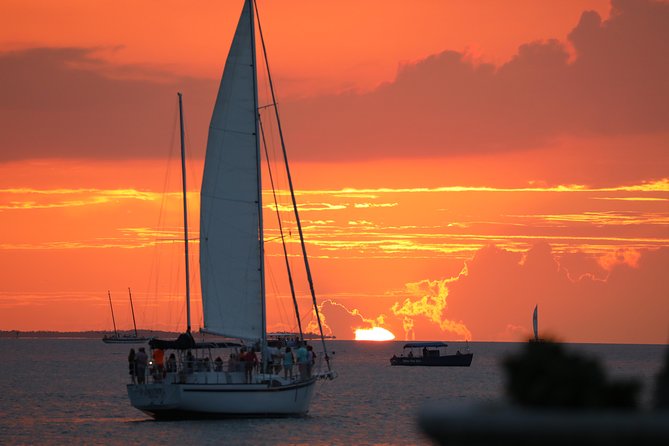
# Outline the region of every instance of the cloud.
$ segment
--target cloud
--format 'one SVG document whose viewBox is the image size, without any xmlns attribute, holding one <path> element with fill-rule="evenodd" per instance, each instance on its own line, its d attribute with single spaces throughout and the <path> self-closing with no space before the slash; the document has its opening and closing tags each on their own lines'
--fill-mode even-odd
<svg viewBox="0 0 669 446">
<path fill-rule="evenodd" d="M 291 135 L 301 158 L 362 159 L 366 158 L 416 156 L 432 157 L 479 152 L 496 152 L 541 147 L 565 136 L 614 136 L 669 131 L 669 60 L 665 56 L 669 51 L 669 4 L 646 0 L 613 0 L 611 17 L 604 22 L 596 12 L 586 12 L 568 37 L 574 53 L 572 61 L 567 44 L 554 40 L 532 42 L 521 46 L 513 59 L 498 67 L 474 61 L 467 54 L 447 51 L 401 67 L 395 80 L 368 93 L 349 93 L 290 103 L 285 108 L 291 121 L 306 124 L 303 131 Z"/>
<path fill-rule="evenodd" d="M 42 190 L 23 188 L 14 189 L 0 189 L 0 212 L 10 210 L 27 210 L 34 209 L 67 208 L 96 205 L 124 199 L 146 201 L 155 201 L 160 199 L 163 195 L 150 192 L 128 189 L 100 190 L 102 189 L 47 189 Z"/>
<path fill-rule="evenodd" d="M 400 67 L 394 80 L 368 92 L 350 92 L 307 98 L 280 98 L 286 137 L 292 160 L 347 161 L 384 158 L 433 157 L 509 152 L 545 146 L 566 137 L 593 138 L 612 138 L 623 147 L 607 148 L 611 163 L 631 157 L 666 160 L 666 144 L 653 143 L 621 144 L 621 138 L 661 135 L 665 142 L 669 131 L 669 31 L 669 3 L 649 0 L 613 0 L 610 17 L 604 21 L 596 12 L 585 12 L 564 43 L 554 39 L 523 44 L 513 58 L 500 66 L 477 62 L 471 55 L 448 50 Z M 202 157 L 206 141 L 206 134 L 218 79 L 201 79 L 176 76 L 163 69 L 148 66 L 114 65 L 101 59 L 96 48 L 37 48 L 0 53 L 0 119 L 8 131 L 4 132 L 0 161 L 33 158 L 151 158 L 164 156 L 176 129 L 176 91 L 184 91 L 190 156 Z M 608 168 L 608 176 L 621 169 Z M 587 179 L 596 174 L 586 171 Z M 644 165 L 647 172 L 655 167 Z"/>
<path fill-rule="evenodd" d="M 370 329 L 384 324 L 385 317 L 383 314 L 374 319 L 365 318 L 357 309 L 350 310 L 345 306 L 332 300 L 326 300 L 319 305 L 321 320 L 325 333 L 329 335 L 333 334 L 338 337 L 344 339 L 354 339 L 356 329 Z M 318 328 L 315 322 L 310 322 L 307 331 L 318 333 Z"/>
<path fill-rule="evenodd" d="M 203 113 L 211 109 L 207 104 L 213 102 L 214 81 L 178 77 L 151 67 L 112 65 L 97 57 L 94 48 L 33 48 L 0 53 L 0 115 L 4 128 L 12 130 L 3 133 L 3 149 L 0 153 L 0 161 L 33 158 L 86 158 L 109 159 L 166 157 L 176 126 L 176 91 L 185 91 L 186 119 L 196 122 L 209 122 Z M 194 146 L 202 148 L 201 137 L 197 137 Z"/>
<path fill-rule="evenodd" d="M 396 302 L 391 309 L 394 315 L 403 317 L 403 325 L 405 329 L 405 334 L 407 339 L 413 338 L 415 334 L 414 331 L 415 324 L 413 320 L 416 316 L 423 316 L 433 323 L 437 324 L 441 330 L 467 340 L 471 340 L 471 333 L 464 323 L 448 319 L 444 316 L 447 307 L 448 287 L 450 280 L 434 281 L 425 280 L 420 282 L 406 284 L 406 291 L 411 297 L 406 298 L 402 303 Z M 413 296 L 418 299 L 412 299 Z"/>
<path fill-rule="evenodd" d="M 476 340 L 518 340 L 519 327 L 526 327 L 529 335 L 532 309 L 538 303 L 540 308 L 540 327 L 545 333 L 567 341 L 650 343 L 664 342 L 669 328 L 669 284 L 664 278 L 666 267 L 669 263 L 669 248 L 635 251 L 629 249 L 597 257 L 566 255 L 564 266 L 548 244 L 539 243 L 525 253 L 513 253 L 491 246 L 482 249 L 468 262 L 462 274 L 448 285 L 448 316 L 464 320 Z"/>
<path fill-rule="evenodd" d="M 442 279 L 428 279 L 407 283 L 403 289 L 391 292 L 385 297 L 396 296 L 384 306 L 368 303 L 364 317 L 356 310 L 350 311 L 342 305 L 329 301 L 321 308 L 327 316 L 328 324 L 335 322 L 337 335 L 343 338 L 352 337 L 353 330 L 364 324 L 371 326 L 381 325 L 394 333 L 398 339 L 500 341 L 521 341 L 529 337 L 532 329 L 532 312 L 535 305 L 539 305 L 539 327 L 541 336 L 568 342 L 643 343 L 664 343 L 669 332 L 669 282 L 665 279 L 669 256 L 669 248 L 618 250 L 595 255 L 578 252 L 557 254 L 548 243 L 538 243 L 526 251 L 514 252 L 490 245 L 479 250 L 467 261 L 458 277 Z M 369 317 L 380 311 L 384 313 L 380 319 Z"/>
<path fill-rule="evenodd" d="M 617 265 L 627 265 L 633 268 L 637 268 L 639 264 L 640 254 L 639 252 L 633 249 L 619 249 L 612 253 L 608 253 L 600 257 L 598 261 L 602 268 L 608 271 L 612 271 Z"/>
</svg>

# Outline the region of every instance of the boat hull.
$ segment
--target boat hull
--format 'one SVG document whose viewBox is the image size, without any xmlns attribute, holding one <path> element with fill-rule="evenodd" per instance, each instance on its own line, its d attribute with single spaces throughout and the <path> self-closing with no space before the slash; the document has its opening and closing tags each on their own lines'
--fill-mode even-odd
<svg viewBox="0 0 669 446">
<path fill-rule="evenodd" d="M 228 417 L 281 416 L 300 416 L 308 412 L 315 386 L 316 378 L 289 384 L 273 385 L 266 383 L 241 384 L 197 383 L 168 383 L 128 384 L 127 389 L 131 404 L 136 408 L 157 419 Z"/>
<path fill-rule="evenodd" d="M 394 357 L 389 360 L 392 366 L 425 366 L 460 367 L 470 367 L 473 357 L 473 353 L 467 353 L 465 354 L 449 355 L 430 357 Z"/>
<path fill-rule="evenodd" d="M 150 339 L 146 338 L 132 338 L 128 337 L 130 338 L 104 338 L 101 340 L 105 343 L 110 344 L 145 344 Z"/>
</svg>

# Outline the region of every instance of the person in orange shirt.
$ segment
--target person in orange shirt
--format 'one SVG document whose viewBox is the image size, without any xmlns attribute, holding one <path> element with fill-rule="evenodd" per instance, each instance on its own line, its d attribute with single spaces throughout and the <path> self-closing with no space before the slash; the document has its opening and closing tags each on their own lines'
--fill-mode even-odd
<svg viewBox="0 0 669 446">
<path fill-rule="evenodd" d="M 164 370 L 164 350 L 158 348 L 153 351 L 153 361 L 154 365 L 155 375 L 154 375 L 156 379 L 163 379 L 165 371 Z"/>
</svg>

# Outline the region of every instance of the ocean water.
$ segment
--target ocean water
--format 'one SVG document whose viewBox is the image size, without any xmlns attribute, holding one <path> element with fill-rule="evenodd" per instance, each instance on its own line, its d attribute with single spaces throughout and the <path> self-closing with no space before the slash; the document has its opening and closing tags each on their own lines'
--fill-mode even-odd
<svg viewBox="0 0 669 446">
<path fill-rule="evenodd" d="M 503 357 L 518 350 L 520 343 L 470 343 L 474 358 L 470 368 L 390 367 L 389 360 L 393 353 L 401 353 L 402 342 L 379 343 L 346 341 L 329 341 L 328 350 L 335 351 L 333 365 L 339 376 L 335 381 L 319 381 L 309 415 L 296 418 L 168 421 L 156 422 L 130 406 L 126 393 L 128 346 L 103 344 L 99 339 L 0 339 L 0 445 L 38 444 L 47 445 L 82 444 L 121 445 L 133 444 L 196 445 L 222 444 L 277 445 L 288 444 L 319 445 L 431 444 L 417 426 L 417 410 L 429 401 L 468 402 L 498 401 L 504 398 L 504 378 L 500 364 Z M 606 367 L 609 377 L 637 377 L 644 383 L 642 403 L 649 406 L 654 378 L 661 368 L 666 346 L 656 345 L 613 345 L 580 344 L 568 346 L 599 358 Z"/>
</svg>

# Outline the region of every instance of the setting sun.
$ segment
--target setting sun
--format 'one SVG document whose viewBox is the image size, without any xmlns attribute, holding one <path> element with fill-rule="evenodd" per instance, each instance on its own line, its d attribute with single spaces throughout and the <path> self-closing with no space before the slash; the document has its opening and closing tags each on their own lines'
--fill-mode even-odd
<svg viewBox="0 0 669 446">
<path fill-rule="evenodd" d="M 387 341 L 395 339 L 395 335 L 387 329 L 380 327 L 374 327 L 370 329 L 356 329 L 355 334 L 355 340 L 362 341 Z"/>
</svg>

